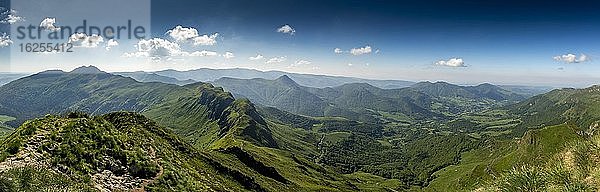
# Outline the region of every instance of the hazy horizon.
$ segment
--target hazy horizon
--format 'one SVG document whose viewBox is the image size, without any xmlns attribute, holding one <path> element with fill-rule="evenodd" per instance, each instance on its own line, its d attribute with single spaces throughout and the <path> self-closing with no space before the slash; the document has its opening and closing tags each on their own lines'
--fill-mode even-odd
<svg viewBox="0 0 600 192">
<path fill-rule="evenodd" d="M 23 72 L 32 73 L 50 69 L 69 70 L 82 65 L 93 65 L 110 72 L 132 71 L 187 70 L 202 68 L 228 69 L 233 68 L 245 68 L 263 71 L 281 71 L 295 73 L 330 75 L 374 79 L 386 79 L 416 81 L 443 81 L 459 84 L 476 84 L 486 82 L 497 84 L 536 85 L 562 87 L 584 87 L 600 82 L 600 69 L 595 58 L 600 55 L 600 47 L 594 40 L 600 32 L 600 26 L 594 25 L 600 15 L 594 8 L 599 2 L 578 0 L 579 9 L 564 9 L 562 3 L 541 1 L 508 1 L 460 2 L 432 1 L 407 3 L 394 1 L 370 2 L 346 1 L 290 1 L 274 2 L 202 1 L 179 4 L 161 0 L 141 0 L 140 13 L 131 13 L 125 9 L 115 9 L 110 16 L 99 10 L 55 11 L 69 8 L 50 3 L 36 10 L 35 1 L 15 1 L 16 5 L 4 0 L 0 4 L 5 22 L 0 22 L 0 34 L 6 33 L 0 47 L 0 72 Z M 50 34 L 53 29 L 80 25 L 84 19 L 90 25 L 120 25 L 136 17 L 134 25 L 149 27 L 144 39 L 104 39 L 90 38 L 93 34 L 83 34 L 81 38 L 88 42 L 78 42 L 72 53 L 24 54 L 20 47 L 18 27 L 30 25 L 51 24 L 41 35 Z M 48 42 L 63 43 L 67 40 L 55 40 Z M 43 39 L 34 42 L 47 42 Z"/>
</svg>

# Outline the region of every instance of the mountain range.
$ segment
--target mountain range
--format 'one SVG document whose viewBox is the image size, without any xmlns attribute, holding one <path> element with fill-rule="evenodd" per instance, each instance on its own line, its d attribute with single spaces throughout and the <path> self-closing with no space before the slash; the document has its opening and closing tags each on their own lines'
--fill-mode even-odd
<svg viewBox="0 0 600 192">
<path fill-rule="evenodd" d="M 440 82 L 435 83 L 425 82 L 418 83 L 406 88 L 394 89 L 382 89 L 366 83 L 351 83 L 336 87 L 318 88 L 301 86 L 289 77 L 285 75 L 274 80 L 258 79 L 246 79 L 220 78 L 212 83 L 219 86 L 239 97 L 246 98 L 257 104 L 281 109 L 290 112 L 310 116 L 338 116 L 356 120 L 369 121 L 369 113 L 377 112 L 398 113 L 414 118 L 444 118 L 444 113 L 460 111 L 464 112 L 468 106 L 463 106 L 457 101 L 468 102 L 482 102 L 489 101 L 513 103 L 524 100 L 525 96 L 519 95 L 490 84 L 484 84 L 476 86 L 461 86 Z"/>
<path fill-rule="evenodd" d="M 398 80 L 373 80 L 349 77 L 321 75 L 301 74 L 278 71 L 262 71 L 250 69 L 237 68 L 231 69 L 214 69 L 203 68 L 194 70 L 184 71 L 168 70 L 152 72 L 151 73 L 162 76 L 174 78 L 180 81 L 186 81 L 191 80 L 199 82 L 211 82 L 224 77 L 244 79 L 260 78 L 272 80 L 284 75 L 289 77 L 301 85 L 321 88 L 338 86 L 349 83 L 368 83 L 375 86 L 383 88 L 397 88 L 406 87 L 414 84 L 414 82 Z M 130 75 L 130 73 L 120 73 L 124 75 Z"/>
<path fill-rule="evenodd" d="M 354 82 L 322 87 L 304 85 L 286 74 L 271 79 L 259 78 L 245 79 L 219 76 L 211 84 L 176 78 L 157 73 L 109 74 L 89 65 L 67 72 L 55 70 L 42 72 L 15 80 L 0 87 L 0 139 L 0 191 L 75 190 L 79 191 L 126 190 L 160 191 L 449 191 L 477 190 L 482 191 L 559 190 L 594 190 L 600 187 L 597 131 L 600 121 L 600 88 L 596 86 L 583 89 L 559 89 L 535 96 L 489 84 L 462 86 L 441 82 L 422 82 L 399 88 L 384 89 L 365 82 Z"/>
</svg>

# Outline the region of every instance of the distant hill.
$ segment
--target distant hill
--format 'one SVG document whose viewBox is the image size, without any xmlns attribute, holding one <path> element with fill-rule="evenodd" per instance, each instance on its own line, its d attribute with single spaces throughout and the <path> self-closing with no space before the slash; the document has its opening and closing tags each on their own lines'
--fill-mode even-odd
<svg viewBox="0 0 600 192">
<path fill-rule="evenodd" d="M 530 86 L 510 85 L 500 85 L 498 86 L 502 88 L 518 94 L 523 95 L 527 97 L 532 97 L 536 95 L 543 94 L 555 89 L 554 87 L 544 86 Z"/>
<path fill-rule="evenodd" d="M 217 86 L 224 86 L 229 91 L 240 97 L 251 99 L 252 102 L 267 106 L 275 106 L 281 109 L 295 113 L 313 116 L 323 116 L 325 108 L 328 107 L 327 102 L 307 91 L 301 86 L 286 76 L 283 76 L 274 80 L 256 79 L 247 80 L 230 78 L 222 78 L 214 82 Z"/>
<path fill-rule="evenodd" d="M 349 77 L 321 75 L 303 74 L 291 73 L 279 71 L 261 71 L 250 69 L 234 68 L 236 69 L 211 69 L 203 68 L 194 70 L 186 71 L 166 70 L 162 71 L 152 72 L 152 73 L 163 76 L 175 78 L 181 81 L 192 80 L 200 82 L 211 82 L 221 78 L 226 77 L 241 79 L 247 79 L 260 78 L 269 80 L 273 80 L 285 75 L 292 79 L 300 85 L 310 87 L 315 87 L 319 88 L 340 86 L 344 84 L 353 83 L 368 83 L 377 87 L 387 89 L 400 88 L 407 87 L 415 83 L 414 82 L 398 80 L 373 80 Z"/>
<path fill-rule="evenodd" d="M 245 79 L 223 78 L 214 81 L 215 85 L 220 86 L 240 97 L 247 98 L 256 103 L 261 105 L 274 107 L 294 113 L 311 116 L 334 116 L 345 117 L 353 120 L 368 121 L 374 121 L 369 114 L 375 112 L 381 112 L 400 113 L 413 118 L 442 118 L 441 113 L 456 113 L 485 106 L 473 105 L 471 101 L 475 102 L 490 103 L 489 106 L 504 103 L 514 103 L 525 99 L 525 97 L 511 92 L 490 84 L 484 84 L 476 86 L 460 86 L 440 82 L 436 83 L 422 82 L 407 88 L 395 89 L 382 89 L 366 83 L 351 83 L 335 87 L 315 88 L 302 86 L 286 75 L 273 80 L 259 79 Z"/>
<path fill-rule="evenodd" d="M 172 84 L 179 85 L 183 85 L 190 84 L 198 82 L 190 79 L 186 80 L 179 80 L 175 78 L 158 75 L 154 73 L 140 72 L 121 72 L 117 73 L 112 73 L 114 74 L 132 78 L 140 82 L 158 82 Z"/>
<path fill-rule="evenodd" d="M 27 74 L 23 74 L 17 73 L 18 74 L 12 73 L 0 73 L 0 86 L 4 85 L 10 82 L 20 78 L 23 77 L 27 76 Z"/>
<path fill-rule="evenodd" d="M 476 99 L 484 98 L 484 99 L 517 101 L 525 99 L 525 96 L 514 93 L 497 86 L 490 84 L 482 84 L 475 86 L 460 86 L 451 84 L 444 82 L 438 82 L 434 83 L 428 82 L 421 82 L 411 86 L 411 88 L 416 90 L 427 94 L 432 96 L 443 97 L 458 97 Z"/>
<path fill-rule="evenodd" d="M 545 94 L 535 96 L 525 101 L 510 107 L 511 112 L 523 118 L 524 122 L 523 127 L 536 127 L 559 124 L 569 122 L 577 125 L 580 129 L 585 130 L 591 129 L 596 124 L 600 121 L 600 86 L 596 85 L 585 89 L 577 89 L 567 88 L 554 90 Z"/>
<path fill-rule="evenodd" d="M 404 113 L 405 114 L 421 118 L 438 116 L 419 104 L 427 104 L 429 98 L 425 94 L 415 92 L 410 95 L 396 95 L 389 97 L 394 90 L 386 90 L 375 87 L 365 83 L 348 84 L 332 88 L 315 88 L 305 87 L 298 84 L 286 75 L 273 80 L 259 79 L 244 79 L 222 78 L 215 81 L 214 84 L 222 87 L 240 97 L 247 98 L 258 104 L 275 107 L 281 109 L 294 113 L 311 116 L 335 116 L 344 117 L 355 120 L 366 121 L 374 121 L 375 119 L 369 117 L 369 110 Z M 416 93 L 418 96 L 411 95 Z"/>
</svg>

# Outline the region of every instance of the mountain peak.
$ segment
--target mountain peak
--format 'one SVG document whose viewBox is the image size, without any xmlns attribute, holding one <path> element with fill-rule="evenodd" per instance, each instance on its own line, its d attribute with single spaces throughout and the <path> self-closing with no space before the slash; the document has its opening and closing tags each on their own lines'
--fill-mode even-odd
<svg viewBox="0 0 600 192">
<path fill-rule="evenodd" d="M 90 65 L 91 66 L 82 66 L 75 69 L 70 72 L 70 73 L 81 74 L 97 74 L 106 73 L 102 71 L 101 70 L 94 66 Z"/>
<path fill-rule="evenodd" d="M 421 87 L 438 86 L 455 86 L 455 85 L 442 81 L 433 82 L 427 81 L 423 81 L 412 85 L 411 87 Z"/>
<path fill-rule="evenodd" d="M 483 83 L 476 86 L 479 87 L 484 87 L 497 88 L 497 86 L 489 83 Z"/>
<path fill-rule="evenodd" d="M 287 75 L 283 75 L 278 78 L 274 80 L 277 82 L 279 82 L 286 85 L 294 85 L 294 86 L 298 85 L 297 83 L 288 76 Z"/>
</svg>

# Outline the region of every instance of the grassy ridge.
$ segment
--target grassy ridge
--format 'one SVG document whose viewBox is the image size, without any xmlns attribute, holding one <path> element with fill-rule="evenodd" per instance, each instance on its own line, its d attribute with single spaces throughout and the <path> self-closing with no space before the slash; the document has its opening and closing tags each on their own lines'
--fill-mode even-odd
<svg viewBox="0 0 600 192">
<path fill-rule="evenodd" d="M 205 156 L 176 136 L 168 130 L 158 126 L 153 122 L 140 115 L 121 112 L 94 117 L 78 114 L 74 114 L 64 117 L 50 116 L 25 123 L 6 139 L 0 147 L 3 153 L 4 163 L 9 162 L 20 164 L 24 167 L 31 167 L 35 165 L 47 174 L 59 174 L 74 182 L 89 186 L 92 186 L 102 178 L 97 175 L 107 172 L 130 180 L 134 183 L 130 186 L 118 186 L 128 182 L 121 182 L 115 185 L 100 182 L 101 188 L 112 190 L 120 190 L 144 187 L 148 190 L 199 190 L 204 191 L 239 190 L 243 188 L 241 182 L 228 178 L 228 174 L 221 171 Z M 54 178 L 43 178 L 41 174 L 30 181 L 50 181 Z M 20 160 L 24 156 L 33 157 L 29 160 Z M 10 172 L 18 168 L 4 167 Z M 11 174 L 5 175 L 6 178 L 12 178 Z M 149 183 L 145 187 L 141 181 Z M 10 180 L 21 182 L 20 180 L 12 179 Z"/>
<path fill-rule="evenodd" d="M 584 137 L 577 134 L 576 129 L 573 125 L 562 124 L 564 125 L 552 126 L 541 129 L 528 131 L 523 138 L 513 141 L 498 141 L 486 143 L 485 147 L 473 150 L 463 154 L 460 164 L 447 167 L 434 174 L 437 178 L 428 186 L 427 190 L 441 190 L 447 188 L 458 190 L 469 190 L 483 185 L 497 177 L 511 170 L 515 167 L 528 166 L 542 166 L 549 162 L 571 143 L 585 141 Z"/>
</svg>

